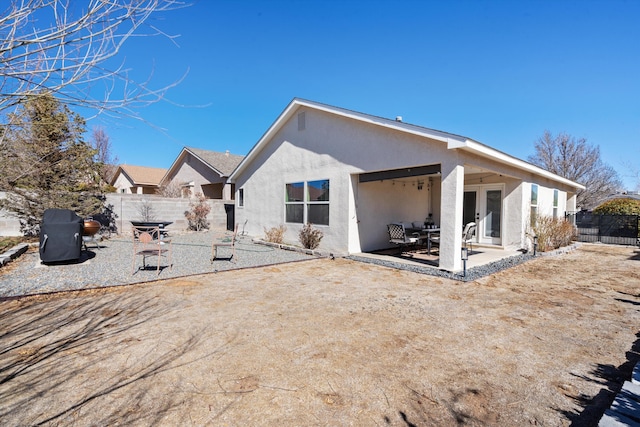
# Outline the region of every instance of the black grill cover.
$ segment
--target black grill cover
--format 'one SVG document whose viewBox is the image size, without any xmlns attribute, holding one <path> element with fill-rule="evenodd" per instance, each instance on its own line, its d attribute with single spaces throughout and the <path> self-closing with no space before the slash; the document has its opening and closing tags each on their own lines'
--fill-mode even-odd
<svg viewBox="0 0 640 427">
<path fill-rule="evenodd" d="M 47 209 L 44 213 L 40 229 L 40 247 L 39 249 L 41 261 L 45 263 L 62 261 L 75 260 L 80 258 L 82 245 L 83 219 L 70 210 L 62 209 Z"/>
</svg>

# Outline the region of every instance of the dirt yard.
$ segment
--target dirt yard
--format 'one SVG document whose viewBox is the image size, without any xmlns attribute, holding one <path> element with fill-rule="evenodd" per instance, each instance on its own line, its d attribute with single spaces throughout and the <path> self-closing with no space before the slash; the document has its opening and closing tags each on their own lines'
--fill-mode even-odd
<svg viewBox="0 0 640 427">
<path fill-rule="evenodd" d="M 595 425 L 640 356 L 640 252 L 637 248 L 585 245 L 572 253 L 535 260 L 475 282 L 464 283 L 344 260 L 314 260 L 269 267 L 232 271 L 117 288 L 0 301 L 0 425 L 259 425 L 450 426 Z"/>
</svg>

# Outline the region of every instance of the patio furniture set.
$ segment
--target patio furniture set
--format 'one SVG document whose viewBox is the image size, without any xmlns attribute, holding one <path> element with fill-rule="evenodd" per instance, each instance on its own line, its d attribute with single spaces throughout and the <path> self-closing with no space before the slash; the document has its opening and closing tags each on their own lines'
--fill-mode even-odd
<svg viewBox="0 0 640 427">
<path fill-rule="evenodd" d="M 413 222 L 411 223 L 392 223 L 387 225 L 388 232 L 390 238 L 389 242 L 399 246 L 401 251 L 407 248 L 414 250 L 426 246 L 428 255 L 432 255 L 432 247 L 435 246 L 439 249 L 440 243 L 440 229 L 437 225 L 427 224 L 420 222 Z M 470 222 L 465 225 L 462 235 L 462 241 L 465 248 L 469 247 L 469 253 L 471 253 L 473 241 L 476 231 L 476 222 Z"/>
</svg>

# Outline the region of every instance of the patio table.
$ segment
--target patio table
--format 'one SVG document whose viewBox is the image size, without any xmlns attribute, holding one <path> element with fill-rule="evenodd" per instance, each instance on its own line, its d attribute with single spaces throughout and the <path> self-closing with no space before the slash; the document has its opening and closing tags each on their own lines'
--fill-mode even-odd
<svg viewBox="0 0 640 427">
<path fill-rule="evenodd" d="M 431 236 L 434 234 L 439 234 L 440 232 L 440 228 L 424 228 L 419 231 L 421 236 L 426 236 L 428 254 L 431 255 Z"/>
</svg>

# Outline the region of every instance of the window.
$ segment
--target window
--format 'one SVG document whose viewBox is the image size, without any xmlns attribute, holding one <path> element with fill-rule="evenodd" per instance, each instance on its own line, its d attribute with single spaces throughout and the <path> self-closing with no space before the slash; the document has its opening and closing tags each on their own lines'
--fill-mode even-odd
<svg viewBox="0 0 640 427">
<path fill-rule="evenodd" d="M 306 222 L 314 224 L 329 225 L 329 180 L 321 180 L 317 181 L 312 181 L 307 183 L 307 220 Z"/>
<path fill-rule="evenodd" d="M 244 205 L 244 189 L 242 188 L 238 190 L 238 205 L 239 207 L 243 207 Z"/>
<path fill-rule="evenodd" d="M 538 212 L 538 185 L 534 184 L 532 184 L 531 189 L 531 198 L 530 219 L 530 223 L 532 227 L 535 226 L 536 221 Z"/>
<path fill-rule="evenodd" d="M 286 212 L 285 219 L 286 222 L 295 223 L 304 223 L 304 182 L 298 182 L 296 183 L 286 184 L 285 207 Z"/>
<path fill-rule="evenodd" d="M 558 198 L 559 194 L 557 189 L 554 189 L 553 198 L 553 217 L 554 219 L 558 218 Z"/>
<path fill-rule="evenodd" d="M 329 225 L 329 180 L 316 180 L 318 181 L 301 182 L 286 184 L 285 205 L 285 221 L 292 223 L 309 223 L 321 225 Z"/>
</svg>

